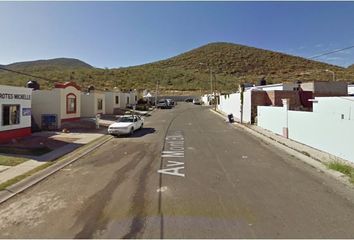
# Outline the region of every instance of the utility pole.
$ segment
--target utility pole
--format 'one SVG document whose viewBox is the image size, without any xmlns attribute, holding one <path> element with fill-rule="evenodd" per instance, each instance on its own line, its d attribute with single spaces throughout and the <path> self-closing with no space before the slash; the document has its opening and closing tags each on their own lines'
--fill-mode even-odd
<svg viewBox="0 0 354 240">
<path fill-rule="evenodd" d="M 213 87 L 214 103 L 214 108 L 215 112 L 217 108 L 217 101 L 218 103 L 216 94 L 217 90 L 217 85 L 216 76 L 214 72 L 213 74 L 214 82 L 211 83 L 213 83 Z"/>
<path fill-rule="evenodd" d="M 215 111 L 216 109 L 216 98 L 213 87 L 213 75 L 212 68 L 207 66 L 205 63 L 200 62 L 199 65 L 204 65 L 208 67 L 209 68 L 210 76 L 210 80 L 211 94 L 209 95 L 213 96 L 214 105 Z"/>
<path fill-rule="evenodd" d="M 157 106 L 157 98 L 158 94 L 159 80 L 157 80 L 156 85 L 155 99 L 155 109 Z"/>
<path fill-rule="evenodd" d="M 214 95 L 213 89 L 213 85 L 212 72 L 212 68 L 211 67 L 209 68 L 210 74 L 210 78 L 211 90 L 211 94 Z"/>
<path fill-rule="evenodd" d="M 244 94 L 244 90 L 245 88 L 243 83 L 242 82 L 239 86 L 240 94 L 240 104 L 241 102 L 240 107 L 240 122 L 242 125 L 243 121 L 243 108 Z"/>
</svg>

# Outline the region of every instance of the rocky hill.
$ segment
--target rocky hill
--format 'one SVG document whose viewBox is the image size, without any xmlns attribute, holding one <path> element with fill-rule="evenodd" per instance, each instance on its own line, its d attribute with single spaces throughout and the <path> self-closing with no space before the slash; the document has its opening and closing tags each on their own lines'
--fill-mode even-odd
<svg viewBox="0 0 354 240">
<path fill-rule="evenodd" d="M 168 90 L 174 89 L 179 90 L 201 90 L 210 89 L 210 69 L 212 69 L 217 90 L 230 91 L 237 89 L 239 82 L 248 82 L 257 83 L 261 77 L 266 77 L 267 83 L 274 83 L 288 81 L 331 80 L 332 75 L 324 70 L 329 69 L 336 72 L 337 79 L 350 81 L 354 80 L 354 72 L 340 67 L 285 54 L 231 43 L 211 43 L 171 58 L 147 64 L 131 67 L 111 69 L 98 69 L 76 59 L 58 59 L 10 64 L 5 67 L 14 68 L 36 75 L 44 76 L 52 80 L 52 81 L 39 81 L 44 88 L 51 86 L 53 81 L 63 81 L 73 80 L 83 87 L 94 85 L 99 89 L 116 87 L 123 88 L 153 88 L 158 80 L 162 88 Z M 17 75 L 0 71 L 0 84 L 23 85 L 30 78 L 23 76 Z"/>
<path fill-rule="evenodd" d="M 93 68 L 92 66 L 80 60 L 71 58 L 54 58 L 56 59 L 42 60 L 30 61 L 13 63 L 8 65 L 4 65 L 2 66 L 13 70 L 27 70 L 31 71 L 36 70 L 61 70 L 86 68 L 88 69 Z"/>
</svg>

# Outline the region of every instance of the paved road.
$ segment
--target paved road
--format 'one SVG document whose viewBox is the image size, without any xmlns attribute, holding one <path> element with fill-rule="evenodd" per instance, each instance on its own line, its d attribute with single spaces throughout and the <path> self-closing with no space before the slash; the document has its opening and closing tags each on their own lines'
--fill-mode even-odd
<svg viewBox="0 0 354 240">
<path fill-rule="evenodd" d="M 150 117 L 146 118 L 146 129 L 137 133 L 131 138 L 115 138 L 81 160 L 69 166 L 46 180 L 5 203 L 0 207 L 0 237 L 5 238 L 354 238 L 354 192 L 315 169 L 255 138 L 242 130 L 235 128 L 204 107 L 187 104 L 181 104 L 171 110 L 158 110 Z"/>
</svg>

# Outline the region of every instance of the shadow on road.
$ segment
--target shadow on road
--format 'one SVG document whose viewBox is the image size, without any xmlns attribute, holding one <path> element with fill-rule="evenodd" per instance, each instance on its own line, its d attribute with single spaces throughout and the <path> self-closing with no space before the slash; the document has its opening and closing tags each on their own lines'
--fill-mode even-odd
<svg viewBox="0 0 354 240">
<path fill-rule="evenodd" d="M 142 137 L 149 134 L 152 134 L 156 132 L 155 128 L 144 128 L 137 130 L 131 135 L 125 135 L 117 136 L 120 138 L 137 138 Z"/>
</svg>

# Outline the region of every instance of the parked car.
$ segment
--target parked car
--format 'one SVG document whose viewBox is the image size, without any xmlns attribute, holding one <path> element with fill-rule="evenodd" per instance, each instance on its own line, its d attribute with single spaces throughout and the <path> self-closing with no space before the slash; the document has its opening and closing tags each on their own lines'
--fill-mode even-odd
<svg viewBox="0 0 354 240">
<path fill-rule="evenodd" d="M 166 99 L 162 99 L 160 100 L 159 100 L 156 106 L 158 108 L 165 109 L 169 109 L 173 107 L 169 105 L 167 100 Z"/>
<path fill-rule="evenodd" d="M 173 107 L 177 104 L 171 99 L 166 99 L 167 102 L 169 106 Z"/>
<path fill-rule="evenodd" d="M 201 105 L 202 101 L 201 103 L 200 99 L 196 98 L 193 99 L 193 104 L 197 105 Z"/>
<path fill-rule="evenodd" d="M 133 134 L 135 130 L 137 130 L 143 128 L 144 122 L 144 121 L 140 116 L 136 115 L 124 115 L 118 119 L 116 123 L 111 124 L 108 128 L 108 133 L 114 136 L 129 134 Z"/>
<path fill-rule="evenodd" d="M 193 99 L 191 98 L 187 98 L 186 97 L 185 102 L 193 102 Z"/>
</svg>

